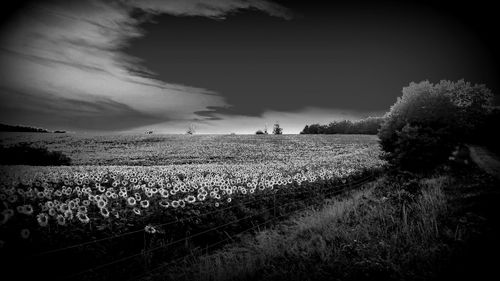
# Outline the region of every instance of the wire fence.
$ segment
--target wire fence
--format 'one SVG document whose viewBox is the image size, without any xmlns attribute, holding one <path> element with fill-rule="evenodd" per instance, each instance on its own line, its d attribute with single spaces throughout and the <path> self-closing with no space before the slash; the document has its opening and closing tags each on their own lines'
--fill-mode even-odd
<svg viewBox="0 0 500 281">
<path fill-rule="evenodd" d="M 238 219 L 230 221 L 212 228 L 201 231 L 194 234 L 188 235 L 165 244 L 149 248 L 149 249 L 101 264 L 64 277 L 63 279 L 74 279 L 88 273 L 94 273 L 108 267 L 131 260 L 135 258 L 143 256 L 188 240 L 231 225 L 274 210 L 295 204 L 299 202 L 316 199 L 313 197 L 311 198 L 297 199 L 286 203 L 272 206 L 254 214 L 248 215 Z M 335 186 L 327 187 L 330 191 L 330 192 L 319 194 L 324 197 L 328 197 L 342 193 L 346 191 L 355 189 L 369 182 L 375 178 L 375 175 L 372 175 L 365 177 L 361 180 L 354 183 L 349 183 Z M 298 211 L 312 207 L 308 205 L 305 206 L 293 211 L 276 216 L 257 225 L 251 227 L 236 234 L 237 235 L 256 228 L 257 227 L 267 224 L 272 221 Z M 208 247 L 213 247 L 227 241 L 230 237 L 209 245 Z M 160 225 L 165 225 L 172 222 L 168 222 Z M 72 248 L 80 246 L 75 244 Z M 65 249 L 70 247 L 61 248 L 61 251 Z M 169 264 L 177 260 L 177 259 L 169 262 Z M 219 213 L 224 210 L 218 210 Z M 345 188 L 338 189 L 338 188 L 343 187 Z"/>
<path fill-rule="evenodd" d="M 274 191 L 259 195 L 254 198 L 234 203 L 230 206 L 197 215 L 188 216 L 181 219 L 177 219 L 158 224 L 151 225 L 156 228 L 168 226 L 178 223 L 184 222 L 198 218 L 218 214 L 239 207 L 249 205 L 252 203 L 258 202 L 270 196 L 275 196 L 278 192 L 280 196 L 292 195 L 296 195 L 308 192 L 310 191 L 306 189 L 294 190 L 287 192 L 282 191 L 279 189 L 272 190 Z M 74 244 L 38 253 L 32 255 L 32 258 L 39 258 L 44 256 L 66 251 L 107 241 L 128 236 L 135 234 L 144 232 L 144 227 L 139 229 L 125 232 L 122 233 L 88 241 Z M 330 187 L 331 188 L 341 188 L 352 185 L 372 177 L 373 173 L 371 175 L 358 179 L 353 182 L 348 182 Z"/>
<path fill-rule="evenodd" d="M 198 252 L 204 251 L 208 252 L 212 248 L 224 243 L 234 239 L 231 237 L 236 237 L 253 230 L 258 229 L 262 226 L 264 226 L 275 220 L 292 215 L 292 214 L 307 210 L 313 206 L 307 205 L 306 206 L 284 213 L 278 216 L 273 217 L 270 219 L 234 234 L 230 237 L 225 238 L 216 242 L 206 246 L 202 249 L 199 249 Z M 190 254 L 183 256 L 173 260 L 166 263 L 161 264 L 155 267 L 140 275 L 134 276 L 126 281 L 139 280 L 147 276 L 151 275 L 155 272 L 168 266 L 179 263 L 185 261 L 190 257 L 194 257 L 196 253 L 190 253 Z M 364 182 L 360 182 L 355 186 L 341 190 L 336 190 L 328 195 L 331 196 L 339 194 L 359 187 L 371 181 L 370 179 Z M 302 201 L 301 199 L 297 201 Z"/>
</svg>

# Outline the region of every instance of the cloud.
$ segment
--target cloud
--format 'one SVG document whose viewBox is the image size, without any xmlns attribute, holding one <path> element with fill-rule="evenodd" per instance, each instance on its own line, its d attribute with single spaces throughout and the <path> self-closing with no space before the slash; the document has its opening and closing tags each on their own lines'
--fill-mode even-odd
<svg viewBox="0 0 500 281">
<path fill-rule="evenodd" d="M 92 130 L 122 130 L 146 125 L 154 123 L 165 122 L 170 120 L 151 115 L 135 110 L 129 106 L 109 99 L 97 96 L 86 100 L 82 100 L 69 97 L 62 97 L 52 93 L 31 91 L 30 93 L 26 93 L 2 87 L 0 87 L 0 94 L 4 95 L 4 102 L 0 104 L 0 118 L 12 124 L 24 124 L 42 126 L 49 124 L 51 125 L 50 129 L 65 128 Z"/>
<path fill-rule="evenodd" d="M 221 19 L 228 14 L 243 9 L 257 9 L 274 16 L 290 19 L 290 12 L 280 6 L 267 1 L 256 0 L 252 1 L 232 0 L 209 1 L 179 0 L 168 1 L 148 0 L 135 1 L 131 0 L 108 1 L 89 0 L 85 1 L 51 1 L 40 4 L 31 4 L 12 21 L 4 27 L 0 42 L 0 85 L 10 89 L 2 93 L 2 103 L 10 102 L 9 108 L 30 108 L 30 112 L 39 117 L 38 121 L 55 122 L 51 114 L 71 121 L 80 108 L 93 109 L 97 116 L 102 118 L 101 122 L 76 122 L 80 129 L 105 130 L 130 128 L 149 122 L 163 122 L 167 120 L 191 120 L 198 116 L 193 112 L 200 112 L 211 106 L 218 107 L 228 106 L 224 98 L 212 91 L 158 80 L 152 72 L 142 66 L 140 58 L 129 56 L 122 51 L 132 39 L 139 38 L 146 32 L 139 27 L 143 19 L 133 16 L 134 11 L 141 10 L 145 15 L 169 14 L 179 16 L 200 16 Z M 50 95 L 50 102 L 58 104 L 38 109 Z M 29 93 L 29 99 L 22 100 L 14 97 L 20 93 Z M 13 110 L 8 120 L 16 120 L 16 114 Z M 73 124 L 66 122 L 69 130 Z M 51 124 L 40 124 L 49 128 Z"/>
<path fill-rule="evenodd" d="M 168 1 L 156 0 L 145 1 L 141 0 L 123 0 L 122 2 L 152 13 L 163 13 L 181 16 L 201 16 L 219 19 L 223 19 L 228 13 L 244 9 L 256 9 L 267 13 L 272 16 L 280 17 L 286 19 L 290 19 L 294 16 L 291 11 L 277 4 L 268 1 L 258 0 L 216 0 L 212 1 L 194 0 L 172 0 Z"/>
</svg>

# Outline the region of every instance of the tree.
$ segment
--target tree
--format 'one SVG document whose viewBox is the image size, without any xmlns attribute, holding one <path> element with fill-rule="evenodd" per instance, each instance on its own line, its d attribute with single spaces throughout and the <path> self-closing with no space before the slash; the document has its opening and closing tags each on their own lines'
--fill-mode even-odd
<svg viewBox="0 0 500 281">
<path fill-rule="evenodd" d="M 473 85 L 469 82 L 462 80 L 455 82 L 444 80 L 434 86 L 435 91 L 450 98 L 452 102 L 458 109 L 458 114 L 456 122 L 462 132 L 461 137 L 466 141 L 477 141 L 478 139 L 479 130 L 488 119 L 493 110 L 493 104 L 494 97 L 492 91 L 482 84 L 477 84 Z"/>
<path fill-rule="evenodd" d="M 277 121 L 274 125 L 273 130 L 273 134 L 277 135 L 281 135 L 283 131 L 283 130 L 280 126 L 278 122 Z"/>
<path fill-rule="evenodd" d="M 328 125 L 321 125 L 317 124 L 307 125 L 304 128 L 300 133 L 303 134 L 373 134 L 373 135 L 377 134 L 380 127 L 384 120 L 384 117 L 370 117 L 355 121 L 346 120 L 330 122 Z"/>
<path fill-rule="evenodd" d="M 459 131 L 456 122 L 459 111 L 448 95 L 442 94 L 444 93 L 427 80 L 419 83 L 412 83 L 407 87 L 403 88 L 403 94 L 390 109 L 378 133 L 382 149 L 385 153 L 385 158 L 391 164 L 404 170 L 419 171 L 431 169 L 443 162 L 447 159 L 458 141 Z"/>
</svg>

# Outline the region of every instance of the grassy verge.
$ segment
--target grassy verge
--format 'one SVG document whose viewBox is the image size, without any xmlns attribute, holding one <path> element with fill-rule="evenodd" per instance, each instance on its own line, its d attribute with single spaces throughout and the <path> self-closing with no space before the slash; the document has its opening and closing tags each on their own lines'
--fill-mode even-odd
<svg viewBox="0 0 500 281">
<path fill-rule="evenodd" d="M 240 237 L 240 241 L 214 253 L 196 258 L 182 265 L 172 266 L 153 279 L 218 280 L 407 280 L 458 279 L 483 275 L 494 267 L 484 266 L 492 261 L 483 257 L 483 253 L 499 247 L 494 237 L 498 233 L 495 203 L 499 198 L 494 181 L 476 170 L 469 170 L 457 173 L 449 172 L 423 178 L 399 178 L 386 176 L 347 197 L 332 200 L 319 210 L 304 212 L 273 228 L 259 232 L 252 236 Z"/>
</svg>

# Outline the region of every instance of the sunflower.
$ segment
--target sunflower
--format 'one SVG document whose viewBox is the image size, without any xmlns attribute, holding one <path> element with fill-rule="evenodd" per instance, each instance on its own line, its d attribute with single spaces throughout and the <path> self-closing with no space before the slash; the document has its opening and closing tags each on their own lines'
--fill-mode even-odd
<svg viewBox="0 0 500 281">
<path fill-rule="evenodd" d="M 103 217 L 108 218 L 110 214 L 109 210 L 105 207 L 104 207 L 100 209 L 100 212 Z"/>
<path fill-rule="evenodd" d="M 194 196 L 190 195 L 186 197 L 186 201 L 189 203 L 193 203 L 197 200 L 196 199 Z"/>
<path fill-rule="evenodd" d="M 171 205 L 170 204 L 167 200 L 161 200 L 159 203 L 159 205 L 165 208 L 167 208 Z"/>
<path fill-rule="evenodd" d="M 154 227 L 150 225 L 146 225 L 145 227 L 145 231 L 148 233 L 153 234 L 157 232 L 156 228 L 154 228 Z"/>
<path fill-rule="evenodd" d="M 129 197 L 127 200 L 128 205 L 133 206 L 136 204 L 136 199 L 133 197 Z"/>
<path fill-rule="evenodd" d="M 24 212 L 25 210 L 24 214 L 28 215 L 32 215 L 34 210 L 33 211 L 33 207 L 29 204 L 24 206 Z"/>
<path fill-rule="evenodd" d="M 197 196 L 198 201 L 204 201 L 206 198 L 207 197 L 203 194 L 201 193 L 200 192 Z"/>
<path fill-rule="evenodd" d="M 81 221 L 80 222 L 84 223 L 88 223 L 90 220 L 86 213 L 80 212 L 78 212 L 77 214 L 77 218 Z"/>
<path fill-rule="evenodd" d="M 55 216 L 57 212 L 56 211 L 54 208 L 49 208 L 48 212 L 50 216 Z"/>
<path fill-rule="evenodd" d="M 149 202 L 148 200 L 144 200 L 140 201 L 140 203 L 141 207 L 146 208 L 148 208 L 150 203 Z"/>
<path fill-rule="evenodd" d="M 66 223 L 66 218 L 62 215 L 57 215 L 56 220 L 59 225 L 65 225 Z"/>
<path fill-rule="evenodd" d="M 101 209 L 105 207 L 106 206 L 106 202 L 103 200 L 98 200 L 97 202 L 97 206 Z"/>
<path fill-rule="evenodd" d="M 30 230 L 25 228 L 26 229 L 22 229 L 20 233 L 21 237 L 24 239 L 28 239 L 30 235 Z"/>
<path fill-rule="evenodd" d="M 37 220 L 40 226 L 45 227 L 48 225 L 48 218 L 47 214 L 43 213 L 41 213 L 37 215 Z"/>
<path fill-rule="evenodd" d="M 14 217 L 14 211 L 11 209 L 6 209 L 1 213 L 5 216 L 8 217 L 9 220 L 13 215 Z"/>
</svg>

